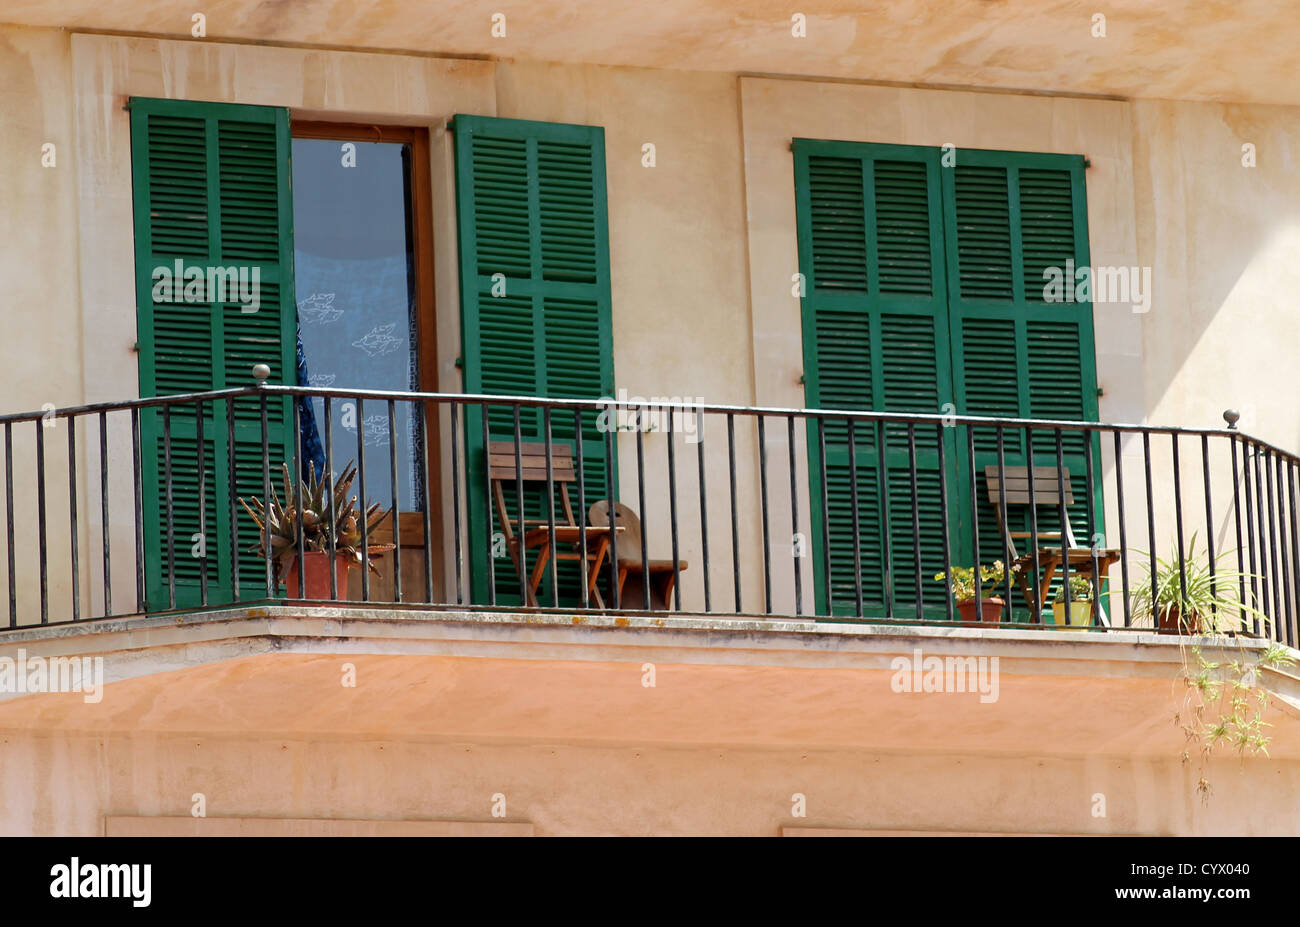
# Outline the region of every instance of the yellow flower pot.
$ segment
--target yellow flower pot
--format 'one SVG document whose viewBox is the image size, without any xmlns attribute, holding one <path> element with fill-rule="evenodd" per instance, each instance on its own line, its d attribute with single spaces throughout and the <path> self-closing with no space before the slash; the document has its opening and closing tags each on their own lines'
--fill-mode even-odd
<svg viewBox="0 0 1300 927">
<path fill-rule="evenodd" d="M 1066 602 L 1057 602 L 1052 605 L 1053 623 L 1059 630 L 1085 630 L 1092 626 L 1092 609 L 1093 605 L 1092 601 L 1077 600 L 1069 602 L 1069 613 L 1068 624 L 1066 618 Z"/>
</svg>

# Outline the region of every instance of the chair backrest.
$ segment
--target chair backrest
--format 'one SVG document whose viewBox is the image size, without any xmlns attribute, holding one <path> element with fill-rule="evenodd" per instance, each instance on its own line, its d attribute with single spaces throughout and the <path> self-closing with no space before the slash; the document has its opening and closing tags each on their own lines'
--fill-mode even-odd
<svg viewBox="0 0 1300 927">
<path fill-rule="evenodd" d="M 639 518 L 631 508 L 619 502 L 614 502 L 614 528 L 622 528 L 617 537 L 618 559 L 621 563 L 628 562 L 640 564 L 641 558 L 641 524 Z M 591 506 L 588 513 L 588 526 L 608 528 L 610 522 L 610 502 L 602 499 Z"/>
<path fill-rule="evenodd" d="M 518 446 L 518 467 L 516 463 L 516 444 L 512 441 L 490 441 L 489 446 L 489 479 L 499 521 L 507 541 L 514 540 L 514 530 L 506 508 L 505 491 L 514 492 L 521 481 L 525 484 L 545 483 L 547 479 L 547 448 L 544 442 L 521 442 Z M 551 480 L 560 490 L 562 512 L 557 513 L 556 524 L 576 525 L 566 484 L 576 481 L 572 446 L 562 443 L 552 443 L 550 447 Z M 521 526 L 525 524 L 521 515 Z"/>
<path fill-rule="evenodd" d="M 1012 506 L 1045 505 L 1059 509 L 1063 496 L 1066 507 L 1074 503 L 1069 467 L 1037 466 L 1033 467 L 1033 495 L 1031 500 L 1029 483 L 1030 475 L 1028 466 L 1004 466 L 1000 473 L 997 465 L 988 465 L 985 470 L 989 501 L 997 514 L 1003 534 L 1013 558 L 1018 555 L 1012 539 L 1028 537 L 1028 532 L 1011 532 L 1001 517 L 1003 502 L 1009 510 Z M 1065 526 L 1065 542 L 1070 547 L 1077 546 L 1068 520 Z M 1038 531 L 1039 538 L 1061 538 L 1061 531 Z"/>
</svg>

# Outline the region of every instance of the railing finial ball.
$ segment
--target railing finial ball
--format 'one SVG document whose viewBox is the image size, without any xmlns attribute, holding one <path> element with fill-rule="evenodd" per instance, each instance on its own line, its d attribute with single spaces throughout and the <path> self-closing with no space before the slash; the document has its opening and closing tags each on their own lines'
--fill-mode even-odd
<svg viewBox="0 0 1300 927">
<path fill-rule="evenodd" d="M 1228 409 L 1223 412 L 1222 415 L 1227 425 L 1228 429 L 1232 430 L 1236 430 L 1236 424 L 1241 416 L 1235 409 Z"/>
<path fill-rule="evenodd" d="M 253 366 L 252 373 L 257 382 L 258 387 L 264 386 L 271 373 L 270 366 L 264 363 L 260 363 Z"/>
</svg>

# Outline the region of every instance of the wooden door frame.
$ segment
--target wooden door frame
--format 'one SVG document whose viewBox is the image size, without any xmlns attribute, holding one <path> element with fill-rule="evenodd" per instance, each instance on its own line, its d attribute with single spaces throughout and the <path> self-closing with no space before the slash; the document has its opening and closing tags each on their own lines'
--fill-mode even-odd
<svg viewBox="0 0 1300 927">
<path fill-rule="evenodd" d="M 437 327 L 434 258 L 433 205 L 429 131 L 426 127 L 336 122 L 294 118 L 291 113 L 290 140 L 298 138 L 362 142 L 383 142 L 407 144 L 411 146 L 410 206 L 412 247 L 414 259 L 416 306 L 416 354 L 418 387 L 421 392 L 438 392 Z M 448 531 L 443 521 L 441 432 L 441 404 L 426 403 L 423 456 L 425 464 L 425 504 L 428 508 L 432 536 L 429 540 L 429 549 L 433 564 L 435 599 L 446 600 L 443 542 Z M 400 526 L 403 548 L 422 549 L 424 544 L 424 513 L 418 512 L 401 512 Z M 391 527 L 380 527 L 379 532 L 391 540 Z"/>
</svg>

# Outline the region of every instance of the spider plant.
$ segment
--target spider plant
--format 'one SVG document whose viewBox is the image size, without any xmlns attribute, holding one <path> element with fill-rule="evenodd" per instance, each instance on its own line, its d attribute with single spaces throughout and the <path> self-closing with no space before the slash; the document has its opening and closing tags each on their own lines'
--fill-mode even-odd
<svg viewBox="0 0 1300 927">
<path fill-rule="evenodd" d="M 1220 564 L 1226 554 L 1215 558 L 1212 571 L 1209 556 L 1198 556 L 1196 550 L 1197 537 L 1193 534 L 1186 555 L 1181 558 L 1175 549 L 1168 560 L 1156 558 L 1153 587 L 1151 567 L 1147 565 L 1145 580 L 1139 584 L 1132 598 L 1132 614 L 1135 619 L 1150 616 L 1154 626 L 1183 633 L 1222 634 L 1244 631 L 1250 618 L 1268 624 L 1269 618 L 1250 601 L 1249 583 L 1254 579 L 1252 575 Z M 1247 588 L 1247 596 L 1244 600 L 1240 591 Z"/>
<path fill-rule="evenodd" d="M 314 470 L 298 486 L 302 507 L 301 517 L 304 552 L 328 552 L 333 537 L 335 552 L 356 564 L 365 563 L 377 576 L 379 571 L 367 557 L 363 557 L 361 523 L 364 518 L 367 536 L 371 537 L 390 512 L 384 511 L 379 503 L 370 503 L 363 514 L 358 511 L 357 498 L 348 494 L 358 471 L 351 461 L 333 484 L 333 518 L 331 522 L 329 485 L 323 473 L 318 476 Z M 253 497 L 251 504 L 240 497 L 241 504 L 257 525 L 260 540 L 252 549 L 260 556 L 265 557 L 265 542 L 269 518 L 271 551 L 276 579 L 284 574 L 298 550 L 298 517 L 297 500 L 289 466 L 286 462 L 282 467 L 284 501 L 282 504 L 272 485 L 269 510 L 261 498 Z M 367 553 L 371 555 L 394 548 L 392 544 L 367 543 Z"/>
</svg>

